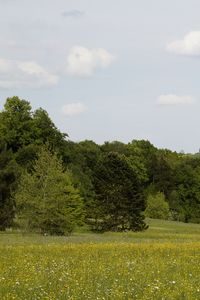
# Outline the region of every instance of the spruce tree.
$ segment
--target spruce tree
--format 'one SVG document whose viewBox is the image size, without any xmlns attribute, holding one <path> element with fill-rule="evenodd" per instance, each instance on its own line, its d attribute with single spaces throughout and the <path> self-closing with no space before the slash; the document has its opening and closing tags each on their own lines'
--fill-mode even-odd
<svg viewBox="0 0 200 300">
<path fill-rule="evenodd" d="M 97 165 L 94 174 L 94 183 L 96 195 L 96 229 L 105 231 L 110 230 L 115 231 L 132 230 L 136 231 L 145 229 L 146 227 L 142 213 L 145 208 L 145 201 L 142 189 L 139 181 L 133 169 L 124 156 L 114 152 L 103 154 Z"/>
<path fill-rule="evenodd" d="M 22 176 L 18 189 L 14 196 L 17 207 L 17 218 L 29 228 L 39 230 L 44 233 L 63 235 L 72 231 L 76 225 L 80 225 L 83 220 L 83 203 L 78 190 L 74 188 L 71 175 L 69 172 L 63 170 L 62 162 L 57 156 L 56 154 L 52 154 L 47 148 L 43 148 L 40 153 L 37 161 L 36 162 L 32 173 L 25 172 Z"/>
</svg>

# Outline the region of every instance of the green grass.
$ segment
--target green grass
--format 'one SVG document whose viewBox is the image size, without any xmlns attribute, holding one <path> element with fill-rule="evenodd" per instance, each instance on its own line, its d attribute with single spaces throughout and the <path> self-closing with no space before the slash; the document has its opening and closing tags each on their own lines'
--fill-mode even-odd
<svg viewBox="0 0 200 300">
<path fill-rule="evenodd" d="M 31 234 L 16 232 L 9 231 L 0 233 L 0 246 L 32 244 L 52 244 L 81 243 L 147 243 L 161 243 L 165 242 L 180 243 L 186 243 L 194 241 L 200 241 L 200 224 L 185 224 L 187 223 L 168 221 L 151 219 L 147 219 L 147 223 L 149 226 L 148 230 L 141 232 L 109 233 L 98 234 L 92 233 L 82 229 L 78 232 L 72 234 L 72 235 L 64 237 L 56 236 L 44 236 L 36 234 Z"/>
<path fill-rule="evenodd" d="M 68 237 L 59 237 L 43 236 L 32 234 L 25 234 L 14 232 L 0 233 L 0 299 L 20 299 L 24 300 L 41 299 L 69 299 L 73 300 L 96 299 L 107 300 L 130 299 L 158 300 L 173 299 L 200 299 L 200 284 L 199 280 L 200 268 L 200 225 L 156 220 L 148 220 L 149 228 L 146 232 L 136 232 L 95 234 L 86 232 L 80 232 Z"/>
</svg>

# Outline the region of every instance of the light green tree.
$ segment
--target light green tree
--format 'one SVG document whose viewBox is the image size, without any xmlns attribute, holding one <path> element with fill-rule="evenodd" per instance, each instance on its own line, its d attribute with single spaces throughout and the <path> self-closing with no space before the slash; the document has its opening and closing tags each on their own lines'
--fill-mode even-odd
<svg viewBox="0 0 200 300">
<path fill-rule="evenodd" d="M 43 148 L 39 154 L 39 158 L 36 162 L 32 173 L 25 172 L 22 176 L 18 189 L 14 196 L 16 204 L 17 212 L 16 216 L 19 221 L 30 229 L 38 230 L 43 233 L 62 235 L 72 232 L 74 227 L 81 224 L 84 216 L 83 203 L 78 190 L 74 188 L 71 175 L 69 172 L 64 172 L 61 160 L 57 156 L 56 154 L 52 154 L 47 148 Z"/>
<path fill-rule="evenodd" d="M 169 204 L 166 202 L 165 197 L 163 193 L 160 192 L 154 195 L 149 195 L 147 199 L 147 207 L 145 211 L 145 216 L 150 218 L 161 219 L 168 219 L 169 217 L 170 212 L 169 208 Z"/>
</svg>

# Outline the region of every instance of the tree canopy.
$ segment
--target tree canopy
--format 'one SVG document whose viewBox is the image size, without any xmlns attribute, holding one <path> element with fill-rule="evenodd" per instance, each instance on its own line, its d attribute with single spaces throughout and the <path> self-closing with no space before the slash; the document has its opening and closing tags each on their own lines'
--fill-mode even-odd
<svg viewBox="0 0 200 300">
<path fill-rule="evenodd" d="M 148 141 L 142 140 L 134 140 L 128 144 L 118 141 L 106 142 L 102 145 L 97 145 L 94 141 L 88 140 L 77 142 L 71 141 L 66 133 L 62 133 L 56 126 L 46 111 L 40 107 L 34 111 L 29 102 L 14 96 L 6 100 L 4 107 L 0 113 L 0 229 L 4 230 L 8 227 L 15 226 L 17 218 L 26 221 L 29 227 L 59 234 L 68 232 L 83 221 L 97 230 L 145 230 L 144 212 L 147 204 L 157 205 L 164 199 L 170 211 L 169 215 L 171 219 L 187 222 L 200 222 L 200 154 L 187 154 L 174 152 L 167 149 L 158 149 Z M 43 210 L 44 202 L 48 208 L 48 213 Z M 55 209 L 59 203 L 62 213 Z M 47 150 L 45 155 L 44 144 Z M 39 172 L 44 172 L 41 177 Z"/>
</svg>

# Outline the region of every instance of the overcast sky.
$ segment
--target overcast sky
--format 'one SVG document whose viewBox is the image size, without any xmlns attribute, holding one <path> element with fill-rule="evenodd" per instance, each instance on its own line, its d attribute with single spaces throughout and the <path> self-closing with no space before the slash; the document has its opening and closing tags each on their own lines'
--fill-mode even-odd
<svg viewBox="0 0 200 300">
<path fill-rule="evenodd" d="M 188 152 L 197 152 L 200 147 L 200 20 L 199 16 L 200 0 L 170 0 L 166 1 L 154 0 L 49 0 L 0 0 L 0 105 L 2 109 L 6 97 L 16 95 L 31 102 L 33 109 L 40 107 L 46 109 L 58 128 L 63 132 L 67 132 L 72 140 L 77 141 L 91 139 L 99 143 L 106 141 L 118 140 L 126 142 L 136 139 L 148 139 L 157 147 Z"/>
</svg>

